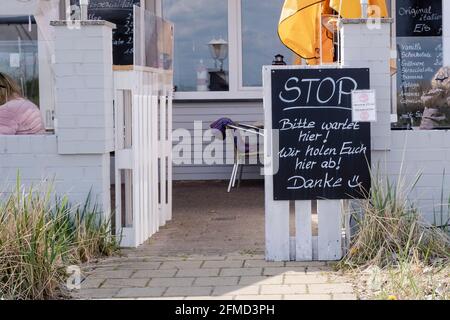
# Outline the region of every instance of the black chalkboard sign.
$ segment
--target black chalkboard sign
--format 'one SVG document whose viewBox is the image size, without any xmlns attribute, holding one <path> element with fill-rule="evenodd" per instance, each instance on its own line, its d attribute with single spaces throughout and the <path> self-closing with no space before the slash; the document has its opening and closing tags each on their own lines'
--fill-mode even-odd
<svg viewBox="0 0 450 320">
<path fill-rule="evenodd" d="M 369 166 L 371 158 L 370 123 L 353 123 L 351 119 L 351 91 L 358 89 L 369 89 L 369 69 L 273 69 L 272 74 L 272 128 L 278 130 L 279 138 L 279 146 L 274 153 L 279 162 L 273 166 L 279 171 L 273 176 L 274 190 L 274 200 L 304 200 L 364 198 L 365 194 L 370 188 L 370 177 Z"/>
<path fill-rule="evenodd" d="M 443 65 L 442 14 L 442 0 L 397 0 L 396 4 L 397 34 L 396 40 L 397 58 L 397 111 L 399 118 L 396 126 L 406 128 L 420 126 L 422 119 L 424 107 L 421 97 L 431 89 L 431 81 L 436 73 Z M 450 111 L 443 107 L 442 114 L 446 115 L 446 120 L 439 123 L 443 126 L 448 125 L 450 117 Z"/>
<path fill-rule="evenodd" d="M 396 29 L 397 37 L 409 37 L 442 36 L 442 0 L 396 0 Z"/>
<path fill-rule="evenodd" d="M 115 24 L 116 28 L 113 32 L 113 61 L 114 65 L 134 65 L 134 48 L 133 15 L 133 9 L 134 5 L 140 6 L 140 0 L 90 0 L 88 10 L 88 16 L 89 20 L 105 20 Z M 71 5 L 79 5 L 79 0 L 71 0 Z"/>
</svg>

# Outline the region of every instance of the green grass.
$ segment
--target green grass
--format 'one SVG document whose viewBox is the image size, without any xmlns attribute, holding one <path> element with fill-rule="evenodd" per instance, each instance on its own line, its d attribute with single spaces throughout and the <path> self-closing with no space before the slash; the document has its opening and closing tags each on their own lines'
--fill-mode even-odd
<svg viewBox="0 0 450 320">
<path fill-rule="evenodd" d="M 52 199 L 52 188 L 44 185 L 37 187 L 23 188 L 18 177 L 16 186 L 9 195 L 0 194 L 4 200 L 0 202 L 0 297 L 8 299 L 50 299 L 59 297 L 64 294 L 63 285 L 67 277 L 66 270 L 67 266 L 82 263 L 101 256 L 113 254 L 117 249 L 117 241 L 111 234 L 110 222 L 105 220 L 95 204 L 91 204 L 90 195 L 83 206 L 72 206 L 66 197 Z"/>
<path fill-rule="evenodd" d="M 448 299 L 450 287 L 449 281 L 450 241 L 448 230 L 443 227 L 445 211 L 440 210 L 440 219 L 435 216 L 436 226 L 426 222 L 412 200 L 411 192 L 419 180 L 420 174 L 415 179 L 408 183 L 401 176 L 397 181 L 393 182 L 388 179 L 382 179 L 378 176 L 372 176 L 372 188 L 367 199 L 362 201 L 362 214 L 354 214 L 358 226 L 356 234 L 352 237 L 349 250 L 343 259 L 338 265 L 341 269 L 353 271 L 357 277 L 369 275 L 369 279 L 361 280 L 365 282 L 369 298 L 384 299 Z"/>
</svg>

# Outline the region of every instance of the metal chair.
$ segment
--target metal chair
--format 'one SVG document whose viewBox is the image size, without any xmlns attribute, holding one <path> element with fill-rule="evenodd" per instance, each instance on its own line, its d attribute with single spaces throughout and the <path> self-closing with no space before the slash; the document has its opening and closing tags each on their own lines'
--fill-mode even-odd
<svg viewBox="0 0 450 320">
<path fill-rule="evenodd" d="M 262 129 L 255 126 L 244 124 L 229 124 L 226 128 L 234 133 L 231 135 L 227 135 L 227 137 L 232 137 L 234 146 L 234 163 L 232 172 L 228 187 L 228 192 L 230 192 L 231 188 L 235 187 L 236 179 L 239 173 L 238 184 L 239 187 L 242 176 L 243 167 L 247 158 L 254 157 L 258 158 L 262 153 L 263 155 L 263 150 L 259 150 L 259 144 L 258 144 L 260 137 L 265 137 L 261 130 Z M 247 136 L 252 135 L 256 135 L 256 144 L 251 144 L 246 142 L 243 136 L 245 134 Z"/>
</svg>

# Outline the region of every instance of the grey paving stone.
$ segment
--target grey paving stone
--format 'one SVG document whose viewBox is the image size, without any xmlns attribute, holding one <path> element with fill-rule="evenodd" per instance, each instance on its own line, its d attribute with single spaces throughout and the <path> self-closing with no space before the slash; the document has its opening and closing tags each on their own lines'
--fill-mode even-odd
<svg viewBox="0 0 450 320">
<path fill-rule="evenodd" d="M 211 287 L 201 286 L 203 287 L 191 286 L 189 287 L 169 287 L 165 293 L 164 296 L 183 296 L 187 297 L 198 296 L 209 296 L 213 288 L 211 285 Z"/>
<path fill-rule="evenodd" d="M 159 268 L 162 263 L 160 262 L 129 262 L 131 263 L 125 262 L 127 263 L 121 263 L 117 266 L 117 270 L 129 269 L 134 270 L 147 269 L 151 270 L 155 270 Z"/>
<path fill-rule="evenodd" d="M 328 279 L 327 275 L 311 274 L 305 274 L 293 275 L 287 274 L 284 279 L 284 283 L 287 284 L 304 284 L 323 283 L 327 283 Z"/>
<path fill-rule="evenodd" d="M 261 288 L 261 294 L 277 294 L 286 295 L 299 294 L 303 294 L 307 293 L 306 285 L 300 284 L 294 284 L 290 285 L 288 284 L 285 284 L 281 285 L 262 285 Z"/>
<path fill-rule="evenodd" d="M 239 281 L 239 285 L 253 285 L 272 284 L 282 284 L 283 282 L 283 276 L 242 276 Z"/>
<path fill-rule="evenodd" d="M 101 287 L 104 288 L 113 288 L 142 287 L 146 287 L 146 286 L 149 281 L 148 279 L 134 278 L 130 279 L 108 279 L 103 283 Z"/>
<path fill-rule="evenodd" d="M 195 279 L 194 284 L 196 286 L 218 286 L 237 285 L 238 283 L 239 277 L 203 277 Z"/>
<path fill-rule="evenodd" d="M 167 269 L 196 269 L 200 268 L 200 267 L 203 262 L 204 261 L 164 261 L 160 267 L 160 270 Z"/>
<path fill-rule="evenodd" d="M 152 297 L 158 297 L 162 296 L 166 288 L 162 287 L 146 287 L 144 288 L 124 288 L 120 289 L 118 293 L 117 292 L 116 297 L 131 297 L 135 298 Z"/>
<path fill-rule="evenodd" d="M 133 278 L 144 278 L 163 277 L 173 277 L 177 271 L 177 269 L 169 269 L 165 270 L 139 270 L 134 273 L 132 277 Z"/>
<path fill-rule="evenodd" d="M 101 289 L 103 288 L 99 288 L 95 289 L 82 289 L 74 295 L 78 298 L 81 299 L 97 299 L 108 298 L 112 297 L 117 293 L 119 289 L 113 288 L 107 288 Z"/>
<path fill-rule="evenodd" d="M 176 277 L 211 277 L 218 276 L 219 274 L 219 269 L 217 268 L 208 268 L 206 269 L 181 269 L 176 273 Z"/>
<path fill-rule="evenodd" d="M 93 289 L 101 287 L 99 286 L 107 279 L 101 278 L 95 278 L 87 277 L 81 284 L 81 288 L 84 289 Z"/>
<path fill-rule="evenodd" d="M 191 286 L 193 283 L 195 278 L 152 278 L 148 284 L 148 286 L 153 287 L 167 287 L 174 286 L 178 287 Z"/>
<path fill-rule="evenodd" d="M 305 274 L 305 268 L 303 267 L 268 267 L 264 268 L 264 275 L 278 275 L 297 274 Z"/>
<path fill-rule="evenodd" d="M 202 266 L 202 268 L 239 268 L 243 266 L 244 262 L 244 260 L 226 260 L 224 261 L 205 261 L 205 262 Z"/>
<path fill-rule="evenodd" d="M 93 271 L 93 272 L 90 276 L 90 277 L 95 278 L 100 278 L 119 279 L 130 278 L 134 271 L 132 270 L 101 270 L 97 269 Z"/>
<path fill-rule="evenodd" d="M 286 264 L 287 267 L 323 267 L 327 265 L 326 262 L 322 261 L 290 261 L 286 262 Z"/>
<path fill-rule="evenodd" d="M 220 275 L 223 276 L 250 276 L 261 275 L 262 273 L 262 268 L 225 268 L 221 270 Z"/>
<path fill-rule="evenodd" d="M 262 260 L 257 259 L 259 260 L 254 259 L 256 260 L 246 260 L 244 264 L 244 267 L 283 267 L 285 263 L 286 262 L 273 262 Z"/>
<path fill-rule="evenodd" d="M 213 292 L 212 295 L 218 296 L 222 296 L 222 295 L 226 296 L 233 295 L 233 296 L 240 295 L 257 295 L 259 292 L 259 286 L 241 286 L 237 285 L 239 286 L 219 286 L 215 287 Z"/>
</svg>

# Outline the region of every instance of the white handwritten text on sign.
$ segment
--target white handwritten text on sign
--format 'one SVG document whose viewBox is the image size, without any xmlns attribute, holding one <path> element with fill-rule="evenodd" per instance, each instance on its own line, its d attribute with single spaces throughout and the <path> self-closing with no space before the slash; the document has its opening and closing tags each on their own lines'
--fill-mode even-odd
<svg viewBox="0 0 450 320">
<path fill-rule="evenodd" d="M 279 147 L 273 154 L 278 157 L 279 169 L 274 176 L 274 200 L 346 199 L 351 198 L 362 198 L 370 188 L 370 124 L 364 123 L 352 122 L 352 112 L 351 95 L 353 90 L 369 89 L 369 69 L 274 69 L 272 73 L 272 129 L 279 131 Z"/>
</svg>

